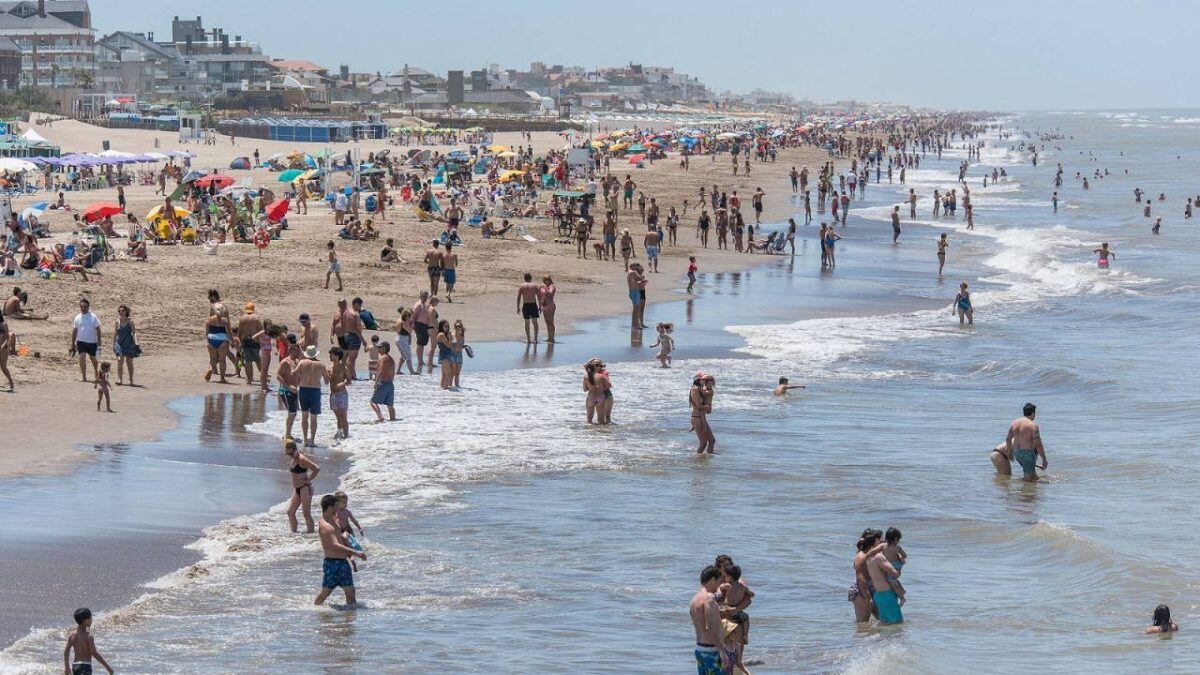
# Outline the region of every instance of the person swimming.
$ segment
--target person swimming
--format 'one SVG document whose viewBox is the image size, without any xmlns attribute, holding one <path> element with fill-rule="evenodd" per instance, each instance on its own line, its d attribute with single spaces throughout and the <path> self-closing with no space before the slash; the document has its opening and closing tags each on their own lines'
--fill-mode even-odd
<svg viewBox="0 0 1200 675">
<path fill-rule="evenodd" d="M 1109 258 L 1116 258 L 1115 252 L 1110 249 L 1108 242 L 1103 242 L 1100 248 L 1094 249 L 1093 252 L 1098 255 L 1097 266 L 1102 269 L 1108 269 L 1110 264 Z"/>
<path fill-rule="evenodd" d="M 1171 620 L 1171 614 L 1168 606 L 1159 604 L 1154 611 L 1152 617 L 1152 626 L 1147 628 L 1145 634 L 1159 634 L 1175 632 L 1179 630 L 1178 625 Z"/>
</svg>

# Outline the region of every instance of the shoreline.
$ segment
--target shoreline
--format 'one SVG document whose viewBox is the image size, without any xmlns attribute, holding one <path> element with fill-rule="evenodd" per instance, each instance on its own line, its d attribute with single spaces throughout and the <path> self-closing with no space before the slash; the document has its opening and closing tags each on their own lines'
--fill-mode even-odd
<svg viewBox="0 0 1200 675">
<path fill-rule="evenodd" d="M 13 329 L 40 359 L 14 358 L 8 361 L 17 381 L 17 392 L 0 394 L 0 415 L 27 415 L 34 420 L 51 420 L 65 412 L 82 423 L 68 425 L 28 424 L 7 431 L 5 447 L 0 449 L 0 479 L 36 475 L 64 475 L 89 460 L 90 447 L 155 440 L 178 423 L 168 404 L 174 398 L 208 395 L 222 387 L 201 380 L 207 361 L 199 331 L 188 329 L 204 313 L 203 290 L 209 284 L 221 289 L 233 309 L 252 298 L 267 319 L 311 312 L 324 340 L 329 329 L 322 310 L 332 310 L 336 297 L 362 296 L 384 326 L 392 323 L 396 301 L 411 304 L 423 282 L 423 269 L 414 267 L 420 256 L 411 228 L 429 230 L 406 208 L 394 213 L 394 225 L 384 225 L 383 236 L 395 236 L 408 263 L 384 271 L 371 261 L 376 242 L 339 242 L 346 271 L 345 294 L 320 289 L 324 268 L 313 253 L 326 237 L 314 229 L 331 229 L 331 211 L 316 205 L 309 216 L 290 216 L 295 221 L 284 239 L 259 261 L 249 245 L 224 246 L 217 257 L 200 256 L 190 247 L 151 247 L 151 268 L 126 262 L 107 263 L 99 282 L 23 279 L 17 282 L 32 295 L 31 307 L 51 315 L 48 321 L 12 321 Z M 545 218 L 523 221 L 539 241 L 531 246 L 520 240 L 469 240 L 460 251 L 460 288 L 455 302 L 440 305 L 442 318 L 464 319 L 475 341 L 519 340 L 524 332 L 519 318 L 502 307 L 512 300 L 521 271 L 550 270 L 558 286 L 560 336 L 575 333 L 579 324 L 629 311 L 619 262 L 582 261 L 571 255 L 573 248 L 553 242 L 553 227 Z M 111 335 L 116 303 L 129 302 L 145 354 L 135 361 L 135 379 L 146 388 L 113 387 L 114 415 L 95 413 L 94 387 L 80 383 L 76 364 L 64 354 L 74 302 L 81 294 L 89 297 L 104 326 L 102 357 L 111 360 Z M 651 274 L 649 305 L 687 298 L 682 292 L 688 253 L 698 255 L 701 274 L 744 271 L 763 262 L 735 252 L 701 248 L 687 232 L 694 229 L 695 209 L 681 219 L 679 247 L 664 247 L 659 274 Z M 686 173 L 668 158 L 641 169 L 614 167 L 614 174 L 630 173 L 661 201 L 664 212 L 711 179 L 728 185 L 731 176 L 705 177 L 726 169 L 725 163 L 696 161 Z M 769 189 L 763 224 L 783 222 L 794 213 L 787 173 L 791 166 L 826 159 L 825 151 L 803 147 L 784 149 L 776 163 L 757 163 L 754 182 Z M 68 127 L 90 136 L 102 133 L 121 149 L 161 142 L 163 148 L 173 144 L 169 134 L 136 130 L 110 130 L 65 123 L 37 131 L 60 137 Z M 203 154 L 194 161 L 197 167 L 217 156 L 246 154 L 248 147 L 274 149 L 272 142 L 244 141 L 238 146 L 185 146 Z M 155 203 L 149 186 L 129 187 L 130 212 L 137 213 Z M 635 259 L 642 260 L 636 211 L 622 210 L 618 229 L 628 227 L 635 236 Z M 171 280 L 173 274 L 192 286 L 185 296 Z M 248 172 L 257 184 L 275 177 L 259 170 Z M 292 284 L 277 284 L 280 274 L 298 277 Z M 534 135 L 539 146 L 561 141 Z M 116 191 L 109 189 L 85 195 L 90 200 Z M 730 189 L 748 190 L 739 175 Z M 229 283 L 213 282 L 211 277 L 231 275 Z M 244 385 L 230 384 L 227 391 L 244 392 Z M 50 221 L 54 231 L 62 232 L 61 222 Z M 26 206 L 20 197 L 13 209 Z M 500 133 L 497 142 L 512 141 Z"/>
</svg>

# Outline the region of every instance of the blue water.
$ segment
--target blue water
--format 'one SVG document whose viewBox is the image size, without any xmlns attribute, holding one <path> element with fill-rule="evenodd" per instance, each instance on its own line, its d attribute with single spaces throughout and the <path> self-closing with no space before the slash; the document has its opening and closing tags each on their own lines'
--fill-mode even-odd
<svg viewBox="0 0 1200 675">
<path fill-rule="evenodd" d="M 994 138 L 968 174 L 978 229 L 930 217 L 929 195 L 953 186 L 960 150 L 908 173 L 908 185 L 872 185 L 851 213 L 836 272 L 821 272 L 811 241 L 794 261 L 774 259 L 745 273 L 702 278 L 698 301 L 652 307 L 648 321 L 675 320 L 680 357 L 672 370 L 661 370 L 618 318 L 597 322 L 548 355 L 505 344 L 485 348 L 492 368 L 467 373 L 464 393 L 440 393 L 427 378 L 400 386 L 401 423 L 354 427 L 349 469 L 339 481 L 368 532 L 369 563 L 358 579 L 367 610 L 313 609 L 319 561 L 315 543 L 282 533 L 279 509 L 210 527 L 201 543 L 203 574 L 173 574 L 142 602 L 106 616 L 97 628 L 129 671 L 261 671 L 282 662 L 357 672 L 686 672 L 692 667 L 686 606 L 700 569 L 719 553 L 731 554 L 756 592 L 748 657 L 754 672 L 1115 672 L 1200 670 L 1200 651 L 1188 637 L 1200 597 L 1189 567 L 1198 550 L 1187 526 L 1197 518 L 1197 347 L 1200 233 L 1181 218 L 1200 154 L 1200 111 L 1149 111 L 1140 113 L 1028 114 L 1003 120 L 1006 131 L 1056 132 L 1034 168 L 1012 140 Z M 857 534 L 867 527 L 900 527 L 907 551 L 905 625 L 857 628 L 846 595 Z M 995 477 L 987 456 L 1027 400 L 1037 403 L 1050 463 L 1047 479 L 1035 485 Z M 687 427 L 686 386 L 697 368 L 717 374 L 715 457 L 697 459 Z M 583 425 L 579 362 L 595 352 L 610 361 L 617 403 L 612 429 Z M 910 186 L 921 196 L 918 223 L 907 223 L 900 247 L 891 246 L 887 212 Z M 3 653 L 0 664 L 42 663 L 57 647 L 49 633 L 34 633 Z M 970 281 L 977 309 L 975 328 L 960 329 L 948 306 L 962 279 Z M 1165 639 L 1141 635 L 1155 605 L 1168 603 L 1185 632 Z M 1167 201 L 1152 203 L 1164 232 L 1154 237 L 1132 196 L 1137 186 Z M 809 386 L 786 401 L 768 395 L 780 374 Z M 951 248 L 945 277 L 936 277 L 935 238 L 949 231 Z M 1104 240 L 1118 253 L 1113 270 L 1098 270 L 1092 250 Z M 1054 166 L 1063 163 L 1060 213 L 1050 212 Z M 1002 165 L 1011 179 L 984 189 L 981 174 Z M 365 389 L 353 392 L 352 421 L 366 421 Z M 255 430 L 277 434 L 280 421 L 272 416 Z M 1090 177 L 1088 192 L 1073 178 L 1077 170 Z"/>
</svg>

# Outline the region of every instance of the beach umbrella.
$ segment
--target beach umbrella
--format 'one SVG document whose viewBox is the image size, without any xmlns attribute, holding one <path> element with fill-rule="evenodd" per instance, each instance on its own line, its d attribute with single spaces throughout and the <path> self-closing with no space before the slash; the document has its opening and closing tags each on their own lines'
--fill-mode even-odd
<svg viewBox="0 0 1200 675">
<path fill-rule="evenodd" d="M 37 165 L 27 160 L 16 158 L 6 157 L 0 159 L 0 170 L 8 172 L 17 172 L 38 171 Z"/>
<path fill-rule="evenodd" d="M 506 183 L 519 178 L 525 174 L 525 171 L 513 170 L 508 170 L 500 174 L 499 179 L 500 182 Z"/>
<path fill-rule="evenodd" d="M 185 184 L 193 182 L 205 176 L 204 172 L 194 170 L 187 173 L 182 180 L 182 184 Z"/>
<path fill-rule="evenodd" d="M 214 184 L 219 188 L 223 189 L 235 183 L 237 181 L 230 176 L 218 174 L 209 174 L 200 178 L 195 181 L 197 186 L 202 187 L 207 187 Z"/>
<path fill-rule="evenodd" d="M 629 164 L 636 164 L 643 161 L 647 155 L 644 154 L 634 154 L 629 156 Z"/>
<path fill-rule="evenodd" d="M 31 217 L 40 217 L 48 209 L 48 202 L 38 202 L 22 210 L 20 214 L 21 221 L 27 221 Z"/>
<path fill-rule="evenodd" d="M 288 183 L 293 181 L 306 172 L 298 169 L 289 169 L 289 170 L 282 172 L 277 179 L 280 182 Z"/>
<path fill-rule="evenodd" d="M 285 218 L 290 208 L 290 203 L 288 199 L 281 199 L 269 204 L 265 211 L 267 218 L 272 222 L 278 222 Z"/>
<path fill-rule="evenodd" d="M 487 147 L 488 151 L 495 153 L 499 153 L 511 150 L 510 146 L 496 144 Z"/>
<path fill-rule="evenodd" d="M 622 152 L 630 146 L 626 143 L 617 143 L 609 148 L 609 152 L 616 153 Z"/>
<path fill-rule="evenodd" d="M 160 204 L 151 209 L 146 215 L 146 220 L 153 221 L 167 217 L 164 213 L 164 205 Z M 186 209 L 172 205 L 172 212 L 176 218 L 180 218 L 191 215 L 191 212 Z"/>
<path fill-rule="evenodd" d="M 629 152 L 637 153 L 641 153 L 646 151 L 646 147 L 639 143 L 631 145 L 627 148 Z"/>
<path fill-rule="evenodd" d="M 95 203 L 86 207 L 83 214 L 84 219 L 88 222 L 94 222 L 103 218 L 119 214 L 123 212 L 122 207 L 116 204 L 110 203 Z"/>
<path fill-rule="evenodd" d="M 497 153 L 496 156 L 500 158 L 513 158 L 517 157 L 517 153 L 510 150 Z"/>
</svg>

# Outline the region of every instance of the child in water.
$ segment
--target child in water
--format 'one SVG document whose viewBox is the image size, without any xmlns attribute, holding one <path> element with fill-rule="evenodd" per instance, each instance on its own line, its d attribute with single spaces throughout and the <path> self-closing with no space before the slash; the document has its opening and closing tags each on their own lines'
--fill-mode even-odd
<svg viewBox="0 0 1200 675">
<path fill-rule="evenodd" d="M 369 379 L 374 381 L 379 367 L 380 359 L 379 345 L 380 339 L 378 335 L 372 335 L 370 339 L 371 344 L 367 351 L 369 360 L 368 363 Z"/>
<path fill-rule="evenodd" d="M 359 536 L 365 536 L 363 529 L 348 507 L 348 495 L 342 491 L 333 493 L 337 500 L 335 519 L 339 534 L 345 545 L 357 551 L 362 552 L 362 546 L 353 533 L 353 529 L 357 528 Z M 358 570 L 357 564 L 352 558 L 351 561 L 354 571 Z"/>
<path fill-rule="evenodd" d="M 658 339 L 650 348 L 658 347 L 660 350 L 657 357 L 663 368 L 670 367 L 671 359 L 670 355 L 674 348 L 674 341 L 671 335 L 673 328 L 673 323 L 660 323 L 657 325 Z"/>
<path fill-rule="evenodd" d="M 881 552 L 888 561 L 899 573 L 906 562 L 907 554 L 900 545 L 901 533 L 897 528 L 889 527 L 885 533 L 885 545 Z M 900 606 L 904 606 L 906 592 L 898 579 L 889 576 L 888 580 L 898 597 Z"/>
<path fill-rule="evenodd" d="M 108 412 L 113 412 L 111 405 L 109 376 L 111 369 L 111 362 L 106 361 L 100 364 L 100 369 L 94 387 L 98 391 L 97 411 L 101 411 L 101 403 L 103 402 Z"/>
<path fill-rule="evenodd" d="M 92 623 L 92 612 L 86 608 L 75 610 L 74 617 L 78 627 L 68 635 L 63 655 L 64 663 L 64 672 L 74 675 L 91 675 L 93 658 L 103 666 L 112 675 L 113 669 L 98 651 L 90 630 Z"/>
</svg>

